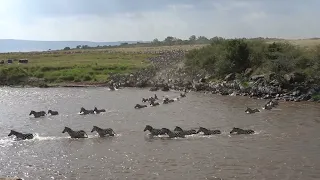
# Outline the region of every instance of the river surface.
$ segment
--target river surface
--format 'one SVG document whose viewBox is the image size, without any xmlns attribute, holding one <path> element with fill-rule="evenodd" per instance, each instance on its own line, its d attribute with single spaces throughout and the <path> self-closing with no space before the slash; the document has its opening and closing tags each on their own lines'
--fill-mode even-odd
<svg viewBox="0 0 320 180">
<path fill-rule="evenodd" d="M 231 179 L 242 180 L 254 179 L 261 180 L 305 180 L 320 179 L 320 104 L 313 103 L 280 102 L 278 107 L 269 111 L 263 110 L 259 113 L 253 114 L 244 114 L 245 107 L 260 108 L 267 101 L 240 97 L 223 96 L 188 92 L 187 97 L 168 105 L 138 109 L 133 108 L 136 103 L 142 104 L 141 98 L 153 96 L 154 92 L 141 89 L 122 89 L 115 91 L 110 91 L 105 88 L 52 88 L 48 89 L 32 88 L 0 88 L 0 177 L 13 177 L 17 176 L 27 180 L 48 179 L 92 180 L 121 180 L 125 179 L 134 180 L 205 180 Z M 189 136 L 184 139 L 170 139 L 162 137 L 149 138 L 148 132 L 142 132 L 146 125 L 150 125 L 156 128 L 166 127 L 173 130 L 176 125 L 184 129 L 197 128 L 201 126 L 212 129 L 220 129 L 223 134 L 210 136 L 198 135 Z M 75 130 L 85 130 L 90 137 L 86 139 L 70 139 L 67 133 L 61 133 L 66 125 Z M 90 133 L 93 125 L 105 128 L 113 128 L 117 135 L 113 137 L 99 138 L 96 132 Z M 15 141 L 13 137 L 7 137 L 11 129 L 25 133 L 35 133 L 34 140 Z M 28 115 L 31 110 L 39 111 L 58 110 L 60 115 L 37 118 Z M 248 135 L 229 135 L 230 130 L 234 127 L 256 130 L 256 134 Z M 80 108 L 92 109 L 96 107 L 106 109 L 107 113 L 90 115 L 79 115 Z M 156 92 L 159 97 L 168 96 L 173 99 L 178 96 L 179 92 Z"/>
</svg>

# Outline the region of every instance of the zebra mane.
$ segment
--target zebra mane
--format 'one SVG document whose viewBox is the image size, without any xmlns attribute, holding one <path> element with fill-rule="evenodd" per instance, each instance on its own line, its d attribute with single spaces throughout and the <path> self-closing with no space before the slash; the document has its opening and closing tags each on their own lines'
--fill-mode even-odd
<svg viewBox="0 0 320 180">
<path fill-rule="evenodd" d="M 103 129 L 97 126 L 93 126 L 93 130 L 94 129 L 102 130 Z"/>
<path fill-rule="evenodd" d="M 19 132 L 14 130 L 12 130 L 10 131 L 14 134 L 23 134 Z"/>
</svg>

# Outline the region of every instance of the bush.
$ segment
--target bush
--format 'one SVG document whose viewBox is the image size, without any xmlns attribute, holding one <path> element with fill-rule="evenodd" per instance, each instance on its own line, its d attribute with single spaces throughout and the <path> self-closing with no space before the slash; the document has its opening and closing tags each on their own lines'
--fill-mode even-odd
<svg viewBox="0 0 320 180">
<path fill-rule="evenodd" d="M 320 46 L 313 50 L 301 48 L 288 43 L 278 42 L 269 44 L 261 40 L 250 40 L 238 39 L 226 40 L 222 39 L 217 43 L 211 43 L 210 45 L 197 49 L 189 51 L 186 55 L 186 60 L 185 62 L 186 68 L 189 72 L 194 74 L 201 69 L 205 70 L 210 74 L 223 79 L 228 73 L 238 73 L 242 74 L 247 68 L 252 68 L 256 74 L 257 72 L 261 73 L 274 72 L 280 75 L 294 71 L 305 71 L 311 76 L 320 76 Z"/>
</svg>

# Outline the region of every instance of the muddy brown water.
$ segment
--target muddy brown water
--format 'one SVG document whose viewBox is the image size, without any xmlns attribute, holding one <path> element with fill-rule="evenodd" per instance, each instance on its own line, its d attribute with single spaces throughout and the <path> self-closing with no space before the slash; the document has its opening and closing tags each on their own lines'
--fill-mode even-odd
<svg viewBox="0 0 320 180">
<path fill-rule="evenodd" d="M 19 177 L 32 180 L 43 179 L 76 179 L 87 180 L 91 179 L 100 180 L 106 179 L 119 180 L 128 179 L 133 180 L 172 179 L 176 180 L 215 179 L 235 179 L 243 180 L 254 179 L 265 180 L 294 179 L 308 180 L 320 178 L 320 105 L 315 103 L 280 102 L 280 106 L 270 111 L 263 110 L 259 113 L 253 114 L 244 114 L 245 106 L 261 108 L 265 101 L 250 99 L 246 97 L 237 97 L 213 95 L 197 93 L 190 93 L 184 98 L 171 104 L 137 110 L 133 108 L 136 103 L 141 103 L 141 98 L 150 96 L 155 93 L 141 89 L 121 89 L 117 91 L 110 91 L 105 88 L 52 88 L 48 89 L 32 88 L 0 88 L 0 177 Z M 165 127 L 172 129 L 176 126 L 180 126 L 185 129 L 204 127 L 221 130 L 223 134 L 206 137 L 202 135 L 190 136 L 184 139 L 168 139 L 164 137 L 157 137 L 151 138 L 143 130 L 147 124 L 157 128 Z M 117 135 L 111 138 L 99 138 L 96 133 L 90 133 L 93 125 L 113 128 Z M 62 133 L 65 126 L 78 130 L 83 129 L 89 134 L 89 139 L 70 139 L 68 135 Z M 11 129 L 27 133 L 35 133 L 34 140 L 14 141 L 13 137 L 7 137 Z M 48 109 L 57 110 L 60 114 L 56 116 L 48 116 L 36 119 L 28 116 L 31 110 L 39 111 Z M 79 115 L 80 107 L 93 110 L 94 106 L 107 109 L 107 113 L 95 115 Z M 229 131 L 234 127 L 256 130 L 254 135 L 229 135 Z M 179 92 L 156 92 L 159 98 L 165 95 L 173 98 L 178 96 Z"/>
</svg>

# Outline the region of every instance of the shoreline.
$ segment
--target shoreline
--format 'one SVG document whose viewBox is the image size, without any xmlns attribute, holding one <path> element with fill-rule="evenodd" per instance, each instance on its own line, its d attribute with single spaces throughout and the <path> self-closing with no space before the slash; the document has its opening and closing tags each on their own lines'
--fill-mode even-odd
<svg viewBox="0 0 320 180">
<path fill-rule="evenodd" d="M 232 88 L 223 89 L 223 91 L 216 89 L 204 89 L 198 90 L 195 88 L 187 88 L 184 86 L 168 86 L 170 90 L 163 90 L 160 88 L 166 87 L 165 85 L 161 86 L 162 85 L 155 86 L 151 85 L 147 85 L 142 87 L 136 86 L 120 86 L 115 89 L 131 88 L 140 89 L 144 89 L 155 93 L 160 91 L 165 92 L 182 92 L 185 90 L 188 92 L 192 92 L 204 94 L 214 94 L 224 96 L 241 96 L 261 100 L 268 100 L 272 99 L 284 101 L 299 102 L 309 102 L 320 103 L 320 100 L 312 100 L 312 96 L 307 93 L 302 93 L 298 96 L 296 95 L 292 96 L 292 90 L 286 93 L 281 93 L 274 95 L 266 94 L 256 95 L 245 92 L 241 92 Z M 110 87 L 109 83 L 93 83 L 90 82 L 86 83 L 71 83 L 53 84 L 49 84 L 45 87 L 34 86 L 30 85 L 20 86 L 2 86 L 0 87 L 21 88 L 102 88 L 106 88 Z M 155 87 L 158 87 L 158 90 L 154 90 Z M 209 82 L 205 84 L 209 87 Z"/>
</svg>

